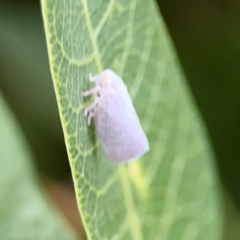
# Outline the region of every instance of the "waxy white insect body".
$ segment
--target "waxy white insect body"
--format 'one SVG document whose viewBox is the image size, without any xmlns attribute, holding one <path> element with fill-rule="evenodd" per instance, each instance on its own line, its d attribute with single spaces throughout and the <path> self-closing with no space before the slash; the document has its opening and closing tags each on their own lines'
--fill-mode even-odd
<svg viewBox="0 0 240 240">
<path fill-rule="evenodd" d="M 94 94 L 96 95 L 95 101 L 86 108 L 84 113 L 88 118 L 88 125 L 90 125 L 91 120 L 94 116 L 98 137 L 101 145 L 108 159 L 117 163 L 126 163 L 138 158 L 149 150 L 149 146 L 148 141 L 143 131 L 130 97 L 126 87 L 123 81 L 116 73 L 111 70 L 107 69 L 100 74 L 95 76 L 89 75 L 89 80 L 92 82 L 96 82 L 96 87 L 83 93 L 84 96 L 88 96 Z"/>
</svg>

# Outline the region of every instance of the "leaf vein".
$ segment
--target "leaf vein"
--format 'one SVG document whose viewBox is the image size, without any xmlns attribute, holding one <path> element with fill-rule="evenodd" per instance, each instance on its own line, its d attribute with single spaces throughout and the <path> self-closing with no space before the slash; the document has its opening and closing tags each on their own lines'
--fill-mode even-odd
<svg viewBox="0 0 240 240">
<path fill-rule="evenodd" d="M 105 23 L 110 15 L 112 11 L 115 1 L 116 0 L 110 0 L 110 2 L 105 13 L 104 13 L 102 18 L 100 22 L 96 28 L 94 32 L 96 39 L 98 36 L 98 35 L 100 32 Z"/>
</svg>

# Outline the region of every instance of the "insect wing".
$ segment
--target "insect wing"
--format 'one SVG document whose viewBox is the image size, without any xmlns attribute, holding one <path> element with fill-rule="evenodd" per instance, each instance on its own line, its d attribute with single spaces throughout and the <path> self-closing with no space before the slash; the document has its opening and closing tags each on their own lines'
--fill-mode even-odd
<svg viewBox="0 0 240 240">
<path fill-rule="evenodd" d="M 134 108 L 130 97 L 126 89 L 127 88 L 120 88 L 112 94 L 105 96 L 100 100 L 95 118 L 98 136 L 102 147 L 106 155 L 110 160 L 114 162 L 121 163 L 128 162 L 137 158 L 147 151 L 149 150 L 148 142 L 140 124 L 138 117 Z"/>
</svg>

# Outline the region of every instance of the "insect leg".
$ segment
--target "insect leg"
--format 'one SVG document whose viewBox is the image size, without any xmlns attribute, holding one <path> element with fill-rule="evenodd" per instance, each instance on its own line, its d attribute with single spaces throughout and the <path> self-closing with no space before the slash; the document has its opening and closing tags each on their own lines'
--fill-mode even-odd
<svg viewBox="0 0 240 240">
<path fill-rule="evenodd" d="M 96 86 L 95 88 L 90 89 L 87 91 L 83 92 L 83 96 L 87 96 L 95 94 L 99 92 L 100 90 L 100 86 Z"/>
<path fill-rule="evenodd" d="M 98 75 L 94 76 L 90 73 L 89 74 L 89 81 L 91 82 L 95 82 L 99 79 L 97 79 Z"/>
<path fill-rule="evenodd" d="M 92 124 L 91 123 L 91 119 L 95 116 L 95 112 L 89 112 L 88 119 L 88 125 Z"/>
<path fill-rule="evenodd" d="M 92 103 L 85 109 L 84 114 L 86 116 L 89 114 L 87 113 L 91 113 L 91 112 L 97 105 L 99 101 L 99 97 L 97 97 L 93 103 Z"/>
</svg>

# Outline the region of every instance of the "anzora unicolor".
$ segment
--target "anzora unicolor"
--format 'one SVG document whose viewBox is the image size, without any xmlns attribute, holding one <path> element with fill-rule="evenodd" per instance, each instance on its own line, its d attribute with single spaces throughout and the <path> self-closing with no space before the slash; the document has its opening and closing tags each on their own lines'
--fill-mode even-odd
<svg viewBox="0 0 240 240">
<path fill-rule="evenodd" d="M 148 140 L 142 128 L 126 86 L 121 78 L 114 72 L 112 70 L 106 69 L 100 74 L 95 76 L 89 75 L 89 80 L 96 83 L 95 87 L 83 93 L 84 96 L 95 95 L 95 101 L 86 108 L 84 114 L 87 118 L 88 124 L 89 126 L 92 118 L 94 118 L 99 141 L 108 159 L 116 163 L 127 163 L 136 159 L 143 155 L 143 154 L 149 150 Z"/>
</svg>

